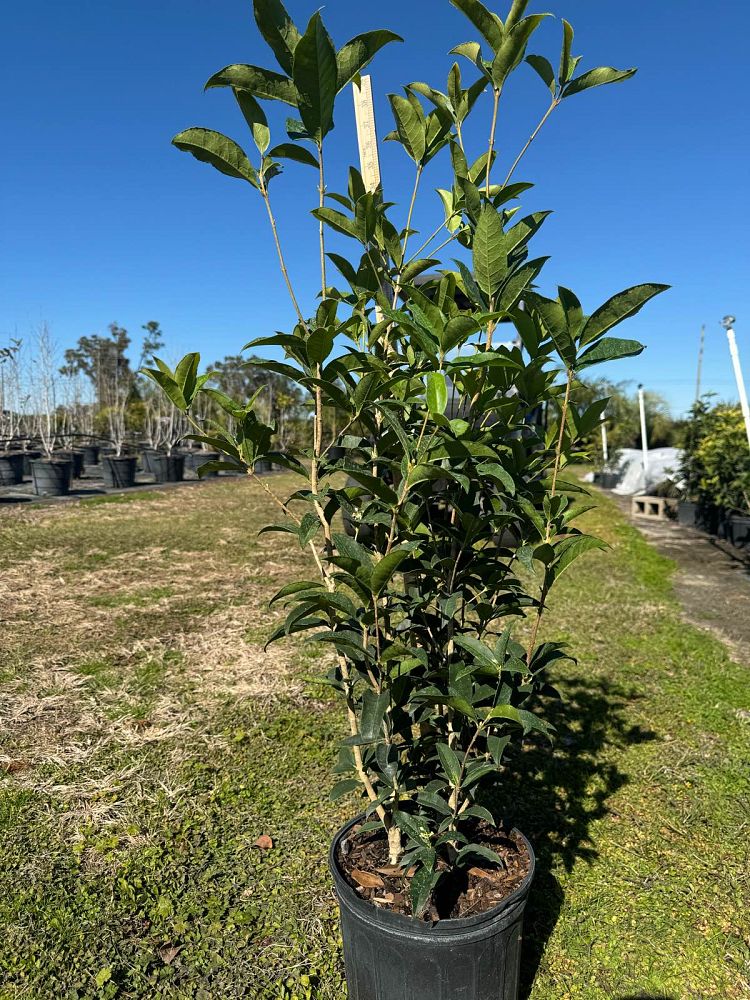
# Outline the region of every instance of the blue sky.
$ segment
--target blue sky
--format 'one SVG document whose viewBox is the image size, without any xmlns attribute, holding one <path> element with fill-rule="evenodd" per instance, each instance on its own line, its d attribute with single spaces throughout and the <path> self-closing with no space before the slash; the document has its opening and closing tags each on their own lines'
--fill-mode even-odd
<svg viewBox="0 0 750 1000">
<path fill-rule="evenodd" d="M 76 0 L 27 0 L 5 6 L 1 52 L 4 139 L 0 170 L 0 344 L 46 320 L 61 350 L 115 320 L 135 334 L 151 318 L 161 321 L 172 357 L 200 349 L 207 362 L 236 351 L 250 338 L 288 325 L 293 318 L 273 256 L 261 203 L 254 191 L 171 147 L 171 135 L 190 125 L 206 125 L 245 141 L 244 125 L 227 90 L 201 91 L 206 78 L 230 61 L 275 65 L 252 21 L 250 0 Z M 583 69 L 602 64 L 640 67 L 634 80 L 572 98 L 557 111 L 516 176 L 537 186 L 524 197 L 524 210 L 555 210 L 534 242 L 535 255 L 550 255 L 541 290 L 551 293 L 558 282 L 576 290 L 589 312 L 619 289 L 646 280 L 674 285 L 627 325 L 627 333 L 649 345 L 642 357 L 609 367 L 610 377 L 641 382 L 667 396 L 677 414 L 692 403 L 700 325 L 708 325 L 703 385 L 728 399 L 736 396 L 720 317 L 732 311 L 750 379 L 750 266 L 746 46 L 750 28 L 750 3 L 728 0 L 710 10 L 704 1 L 551 0 L 531 8 L 567 17 L 576 28 L 575 52 L 584 56 Z M 323 14 L 338 46 L 359 31 L 386 26 L 404 36 L 405 44 L 384 49 L 371 68 L 381 135 L 391 128 L 386 94 L 417 78 L 444 89 L 451 46 L 477 34 L 446 0 L 388 0 L 366 5 L 330 0 Z M 314 172 L 292 164 L 275 184 L 275 199 L 292 274 L 302 300 L 312 304 L 318 282 L 315 223 L 298 209 L 315 203 Z M 499 117 L 501 161 L 509 164 L 546 107 L 546 90 L 529 66 L 520 69 Z M 357 158 L 350 95 L 343 95 L 329 149 L 329 190 L 344 188 L 346 167 Z M 413 179 L 411 164 L 394 144 L 381 150 L 387 199 L 404 203 Z M 432 189 L 449 181 L 444 162 L 427 176 L 414 224 L 427 231 L 440 207 Z M 530 48 L 557 61 L 561 25 L 549 19 Z M 315 8 L 300 0 L 289 0 L 290 13 L 303 25 Z M 486 106 L 475 113 L 482 125 L 469 136 L 479 154 L 489 112 Z M 282 105 L 273 139 L 284 141 Z"/>
</svg>

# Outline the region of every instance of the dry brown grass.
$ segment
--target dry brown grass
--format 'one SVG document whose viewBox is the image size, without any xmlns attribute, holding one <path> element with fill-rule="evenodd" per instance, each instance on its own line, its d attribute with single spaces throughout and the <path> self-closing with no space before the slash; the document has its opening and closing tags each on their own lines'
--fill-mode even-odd
<svg viewBox="0 0 750 1000">
<path fill-rule="evenodd" d="M 169 492 L 128 503 L 97 506 L 72 505 L 26 510 L 2 523 L 3 567 L 0 579 L 0 654 L 8 671 L 0 692 L 0 765 L 20 784 L 65 801 L 67 815 L 77 820 L 104 822 L 117 815 L 123 803 L 117 788 L 136 788 L 139 768 L 121 761 L 154 744 L 163 744 L 167 765 L 183 757 L 199 741 L 221 745 L 224 736 L 211 731 L 210 718 L 227 707 L 238 710 L 301 694 L 301 682 L 289 644 L 283 642 L 264 651 L 263 642 L 282 614 L 267 607 L 270 596 L 305 566 L 306 558 L 294 541 L 280 545 L 276 535 L 257 535 L 258 527 L 276 517 L 270 500 L 244 480 Z M 282 493 L 292 484 L 280 476 L 273 484 Z"/>
</svg>

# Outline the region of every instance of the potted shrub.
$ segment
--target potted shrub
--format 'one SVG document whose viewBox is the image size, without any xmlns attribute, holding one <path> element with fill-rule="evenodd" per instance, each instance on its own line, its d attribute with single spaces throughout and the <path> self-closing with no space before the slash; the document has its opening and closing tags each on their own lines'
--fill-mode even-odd
<svg viewBox="0 0 750 1000">
<path fill-rule="evenodd" d="M 189 128 L 173 143 L 257 191 L 270 222 L 271 238 L 297 319 L 294 329 L 247 344 L 283 349 L 287 359 L 254 362 L 272 373 L 281 373 L 308 393 L 313 407 L 312 446 L 301 450 L 273 450 L 274 424 L 260 418 L 254 399 L 237 399 L 209 386 L 197 354 L 188 354 L 172 372 L 163 362 L 146 372 L 190 420 L 197 438 L 226 456 L 217 466 L 243 470 L 255 481 L 257 462 L 271 461 L 298 476 L 299 489 L 279 498 L 265 480 L 260 484 L 277 502 L 283 519 L 268 529 L 292 534 L 310 553 L 314 573 L 281 589 L 275 597 L 289 612 L 269 641 L 300 632 L 331 651 L 336 661 L 323 680 L 340 695 L 350 731 L 339 750 L 331 796 L 360 795 L 351 820 L 333 839 L 329 863 L 340 905 L 349 996 L 370 1000 L 447 997 L 513 1000 L 517 994 L 521 921 L 534 870 L 533 849 L 521 832 L 505 826 L 485 791 L 501 778 L 509 745 L 552 736 L 545 714 L 549 667 L 566 654 L 560 643 L 542 638 L 539 628 L 556 582 L 580 556 L 602 544 L 576 527 L 583 488 L 565 478 L 565 465 L 599 422 L 606 400 L 578 407 L 578 375 L 598 363 L 640 353 L 643 345 L 608 334 L 667 286 L 647 283 L 626 289 L 589 314 L 566 287 L 553 299 L 533 290 L 546 258 L 531 258 L 528 245 L 548 213 L 523 215 L 510 205 L 531 185 L 512 180 L 523 154 L 501 168 L 494 145 L 499 103 L 507 78 L 526 59 L 552 94 L 545 121 L 567 98 L 634 73 L 602 67 L 579 74 L 571 48 L 573 31 L 565 21 L 559 72 L 526 45 L 544 15 L 525 16 L 526 0 L 516 0 L 503 21 L 476 0 L 454 0 L 483 38 L 457 46 L 472 71 L 469 87 L 454 64 L 445 93 L 419 82 L 390 97 L 396 128 L 389 136 L 413 163 L 413 195 L 405 218 L 351 167 L 346 192 L 327 193 L 324 152 L 333 124 L 335 97 L 395 35 L 387 30 L 365 33 L 336 51 L 318 13 L 300 31 L 278 0 L 255 0 L 255 19 L 281 70 L 230 65 L 211 78 L 207 86 L 230 88 L 258 148 L 253 161 L 233 140 L 206 128 Z M 284 159 L 315 168 L 321 294 L 316 307 L 302 307 L 288 271 L 269 192 Z M 444 210 L 431 237 L 417 239 L 410 221 L 425 167 L 442 150 L 449 175 L 440 196 Z M 277 100 L 293 107 L 288 141 L 272 146 L 263 100 Z M 489 140 L 484 149 L 469 150 L 464 122 L 486 106 Z M 208 394 L 233 419 L 230 425 L 203 424 L 197 416 L 200 394 Z M 342 422 L 335 464 L 324 441 L 324 413 L 335 409 Z M 349 239 L 350 256 L 325 252 L 330 230 Z M 366 537 L 350 538 L 340 527 L 344 513 L 368 528 Z M 513 342 L 498 326 L 508 322 Z"/>
</svg>

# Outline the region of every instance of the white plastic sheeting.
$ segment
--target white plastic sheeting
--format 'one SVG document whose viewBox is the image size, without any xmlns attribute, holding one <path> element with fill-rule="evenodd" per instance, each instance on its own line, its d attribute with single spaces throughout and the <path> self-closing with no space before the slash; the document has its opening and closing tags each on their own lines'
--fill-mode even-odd
<svg viewBox="0 0 750 1000">
<path fill-rule="evenodd" d="M 620 449 L 617 465 L 611 470 L 620 473 L 620 480 L 613 492 L 622 495 L 648 494 L 661 483 L 668 479 L 678 482 L 681 478 L 679 472 L 682 456 L 681 450 L 671 447 L 663 447 L 648 451 L 648 472 L 644 475 L 643 454 L 640 449 Z"/>
</svg>

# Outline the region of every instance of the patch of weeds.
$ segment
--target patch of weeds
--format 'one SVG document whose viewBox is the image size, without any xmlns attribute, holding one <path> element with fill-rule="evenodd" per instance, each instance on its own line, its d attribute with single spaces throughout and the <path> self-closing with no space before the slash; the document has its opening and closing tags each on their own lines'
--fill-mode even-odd
<svg viewBox="0 0 750 1000">
<path fill-rule="evenodd" d="M 150 490 L 144 490 L 125 494 L 113 494 L 81 499 L 79 506 L 87 507 L 93 507 L 111 504 L 123 504 L 136 502 L 158 498 L 161 494 L 157 491 Z"/>
<path fill-rule="evenodd" d="M 138 592 L 99 595 L 88 598 L 88 602 L 93 606 L 114 608 L 119 607 L 146 607 L 164 598 L 170 597 L 174 594 L 174 590 L 170 585 L 160 587 L 154 587 Z"/>
</svg>

